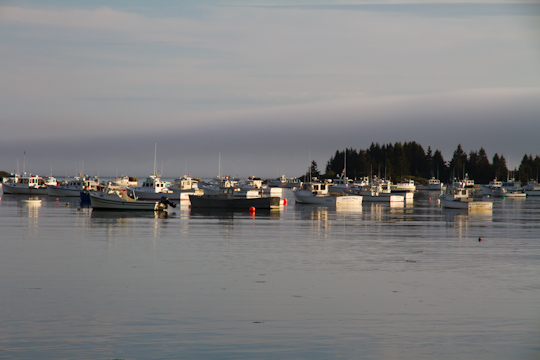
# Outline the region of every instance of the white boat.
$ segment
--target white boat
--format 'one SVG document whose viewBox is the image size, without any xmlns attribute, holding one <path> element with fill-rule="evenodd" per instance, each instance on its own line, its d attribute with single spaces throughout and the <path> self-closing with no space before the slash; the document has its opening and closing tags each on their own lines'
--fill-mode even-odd
<svg viewBox="0 0 540 360">
<path fill-rule="evenodd" d="M 159 175 L 153 174 L 146 178 L 143 182 L 140 187 L 128 187 L 127 189 L 133 191 L 138 199 L 143 200 L 151 200 L 155 201 L 159 200 L 164 196 L 165 196 L 172 200 L 180 200 L 182 194 L 178 193 L 174 196 L 172 191 L 168 189 L 170 182 L 162 181 Z M 184 198 L 187 199 L 187 194 Z"/>
<path fill-rule="evenodd" d="M 112 190 L 110 191 L 93 191 L 89 193 L 91 205 L 92 209 L 123 210 L 137 210 L 158 211 L 162 211 L 167 209 L 169 205 L 173 207 L 177 206 L 168 200 L 169 199 L 164 198 L 159 201 L 150 201 L 140 200 L 136 198 L 129 197 L 126 192 L 122 190 Z"/>
<path fill-rule="evenodd" d="M 481 185 L 482 194 L 485 195 L 492 195 L 498 190 L 502 187 L 502 181 L 500 181 L 496 179 L 495 179 L 491 181 L 490 182 L 490 183 L 486 185 Z"/>
<path fill-rule="evenodd" d="M 392 191 L 395 192 L 413 192 L 416 190 L 416 186 L 414 180 L 406 179 L 405 179 L 400 182 L 392 186 Z"/>
<path fill-rule="evenodd" d="M 112 185 L 116 187 L 124 188 L 129 187 L 136 187 L 138 184 L 138 179 L 134 177 L 130 177 L 126 175 L 122 175 L 111 180 Z"/>
<path fill-rule="evenodd" d="M 4 194 L 12 194 L 47 195 L 47 186 L 45 185 L 45 181 L 42 177 L 35 175 L 29 175 L 23 174 L 22 176 L 18 175 L 11 177 L 4 183 L 2 188 Z"/>
<path fill-rule="evenodd" d="M 238 181 L 229 177 L 230 176 L 220 177 L 218 176 L 211 181 L 207 183 L 201 185 L 202 191 L 203 189 L 204 194 L 216 194 L 220 193 L 222 188 L 229 188 L 238 186 Z"/>
<path fill-rule="evenodd" d="M 401 194 L 393 194 L 388 192 L 384 192 L 382 185 L 378 184 L 374 184 L 370 186 L 356 187 L 349 189 L 346 193 L 353 195 L 358 195 L 362 196 L 364 202 L 396 203 L 395 204 L 399 203 L 404 204 L 405 200 L 405 196 Z"/>
<path fill-rule="evenodd" d="M 533 180 L 529 180 L 526 186 L 524 187 L 523 188 L 527 196 L 540 196 L 540 185 L 537 181 Z"/>
<path fill-rule="evenodd" d="M 300 187 L 301 186 L 301 182 L 299 179 L 295 178 L 289 178 L 285 177 L 285 174 L 280 177 L 272 180 L 268 180 L 267 183 L 268 187 L 290 188 Z"/>
<path fill-rule="evenodd" d="M 439 191 L 443 190 L 443 188 L 444 184 L 438 179 L 437 179 L 434 177 L 431 178 L 433 179 L 428 180 L 427 190 Z"/>
<path fill-rule="evenodd" d="M 474 199 L 474 187 L 469 185 L 464 185 L 464 182 L 456 182 L 451 185 L 453 186 L 448 186 L 444 194 L 441 194 L 439 198 L 442 207 L 454 209 L 466 209 L 470 211 L 477 210 L 492 210 L 493 203 L 489 201 L 479 200 Z"/>
<path fill-rule="evenodd" d="M 330 185 L 328 183 L 314 182 L 307 183 L 303 183 L 301 187 L 294 190 L 293 194 L 296 202 L 301 203 L 309 204 L 332 205 L 362 205 L 362 196 L 352 195 L 345 195 L 338 193 L 330 193 L 329 190 Z"/>
<path fill-rule="evenodd" d="M 346 149 L 344 152 L 344 167 L 340 176 L 339 176 L 335 179 L 333 179 L 329 189 L 330 193 L 346 193 L 353 184 L 353 180 L 348 178 L 346 174 Z"/>
<path fill-rule="evenodd" d="M 190 193 L 195 194 L 199 189 L 198 184 L 198 180 L 193 179 L 189 174 L 181 177 L 177 178 L 171 183 L 168 185 L 168 189 L 173 192 L 184 193 Z"/>
<path fill-rule="evenodd" d="M 353 186 L 353 180 L 348 178 L 349 177 L 344 177 L 340 178 L 332 179 L 332 181 L 330 184 L 330 190 L 329 188 L 330 193 L 344 193 L 348 190 Z"/>
<path fill-rule="evenodd" d="M 509 180 L 501 183 L 501 186 L 497 187 L 493 186 L 490 195 L 496 197 L 522 198 L 527 196 L 524 190 L 521 186 L 521 183 L 513 180 Z"/>
<path fill-rule="evenodd" d="M 96 177 L 90 178 L 92 177 L 83 176 L 81 177 L 77 177 L 71 180 L 65 185 L 47 185 L 47 193 L 49 196 L 66 197 L 80 197 L 80 193 L 85 191 L 89 191 L 96 190 L 100 184 L 99 183 L 99 179 Z"/>
<path fill-rule="evenodd" d="M 42 201 L 41 199 L 22 199 L 21 202 L 21 204 L 28 205 L 41 205 Z"/>
</svg>

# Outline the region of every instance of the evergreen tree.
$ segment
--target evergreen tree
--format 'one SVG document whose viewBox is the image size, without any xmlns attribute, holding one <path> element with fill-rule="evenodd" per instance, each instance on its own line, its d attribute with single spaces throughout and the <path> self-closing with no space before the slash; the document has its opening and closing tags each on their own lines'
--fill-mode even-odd
<svg viewBox="0 0 540 360">
<path fill-rule="evenodd" d="M 477 174 L 474 178 L 475 182 L 482 184 L 488 184 L 493 178 L 490 170 L 491 166 L 485 150 L 481 147 L 478 153 Z"/>
<path fill-rule="evenodd" d="M 313 160 L 311 163 L 307 173 L 305 174 L 304 178 L 305 180 L 303 181 L 310 181 L 314 178 L 320 178 L 321 175 L 318 169 L 318 167 L 317 163 Z"/>
<path fill-rule="evenodd" d="M 434 154 L 433 155 L 433 167 L 436 171 L 436 175 L 435 176 L 444 181 L 448 181 L 450 179 L 450 175 L 445 161 L 440 150 L 436 150 Z"/>
<path fill-rule="evenodd" d="M 506 165 L 506 161 L 504 157 L 503 156 L 499 157 L 497 153 L 495 153 L 492 163 L 492 171 L 491 171 L 493 175 L 492 178 L 503 179 L 501 180 L 506 180 L 508 173 L 508 171 Z"/>
<path fill-rule="evenodd" d="M 454 151 L 452 160 L 450 162 L 450 170 L 452 173 L 452 177 L 456 177 L 462 179 L 466 170 L 465 165 L 467 161 L 467 154 L 463 150 L 460 143 L 455 151 Z"/>
</svg>

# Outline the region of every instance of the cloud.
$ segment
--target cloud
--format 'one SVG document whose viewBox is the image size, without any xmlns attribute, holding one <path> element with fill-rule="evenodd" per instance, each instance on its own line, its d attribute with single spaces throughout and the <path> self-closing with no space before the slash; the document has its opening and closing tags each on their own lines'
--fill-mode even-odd
<svg viewBox="0 0 540 360">
<path fill-rule="evenodd" d="M 96 130 L 90 128 L 66 137 L 28 142 L 3 140 L 0 146 L 1 162 L 5 169 L 12 171 L 16 161 L 27 150 L 27 160 L 33 159 L 36 170 L 46 174 L 51 163 L 56 173 L 73 172 L 83 160 L 86 168 L 102 174 L 114 174 L 119 167 L 121 172 L 143 176 L 153 170 L 153 155 L 154 143 L 158 143 L 158 161 L 164 161 L 165 174 L 172 178 L 186 171 L 205 178 L 217 175 L 218 157 L 221 152 L 223 171 L 232 175 L 274 177 L 282 173 L 295 176 L 303 173 L 310 159 L 317 161 L 321 170 L 336 150 L 347 148 L 364 149 L 377 142 L 381 144 L 412 141 L 420 143 L 426 150 L 428 146 L 442 151 L 447 161 L 459 143 L 467 152 L 484 147 L 490 157 L 496 152 L 505 156 L 511 167 L 518 166 L 524 154 L 537 154 L 536 138 L 540 130 L 540 106 L 537 100 L 540 96 L 540 89 L 531 89 L 480 89 L 430 95 L 350 99 L 317 104 L 288 106 L 250 111 L 231 111 L 222 113 L 216 118 L 202 118 L 190 127 L 172 123 L 166 128 L 148 127 L 143 131 L 125 126 L 124 134 L 110 133 L 106 126 Z"/>
</svg>

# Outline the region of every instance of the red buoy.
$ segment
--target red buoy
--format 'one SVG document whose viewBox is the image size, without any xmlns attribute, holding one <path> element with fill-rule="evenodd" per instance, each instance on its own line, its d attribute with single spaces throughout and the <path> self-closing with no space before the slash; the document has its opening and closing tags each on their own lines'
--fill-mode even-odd
<svg viewBox="0 0 540 360">
<path fill-rule="evenodd" d="M 251 214 L 252 213 L 255 213 L 255 207 L 251 206 L 249 210 Z"/>
<path fill-rule="evenodd" d="M 286 206 L 287 206 L 287 199 L 285 199 L 287 198 L 283 199 L 283 205 Z"/>
</svg>

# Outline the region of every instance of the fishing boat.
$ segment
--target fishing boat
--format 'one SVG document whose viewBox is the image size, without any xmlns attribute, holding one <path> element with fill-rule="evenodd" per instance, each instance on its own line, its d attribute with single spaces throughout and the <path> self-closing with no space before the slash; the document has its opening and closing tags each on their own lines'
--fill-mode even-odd
<svg viewBox="0 0 540 360">
<path fill-rule="evenodd" d="M 7 180 L 3 185 L 2 189 L 4 194 L 16 194 L 39 195 L 47 195 L 47 186 L 45 185 L 45 181 L 41 176 L 35 175 L 23 173 L 23 175 L 15 175 Z"/>
<path fill-rule="evenodd" d="M 65 185 L 47 185 L 47 193 L 49 196 L 66 197 L 80 197 L 80 193 L 86 190 L 96 190 L 100 184 L 99 183 L 99 179 L 96 177 L 79 176 L 71 180 Z"/>
<path fill-rule="evenodd" d="M 130 177 L 126 175 L 122 175 L 122 176 L 117 177 L 112 180 L 112 185 L 118 187 L 122 188 L 131 187 L 136 187 L 138 184 L 138 178 L 134 177 Z"/>
<path fill-rule="evenodd" d="M 189 174 L 175 179 L 175 180 L 167 186 L 168 190 L 174 193 L 188 193 L 193 195 L 196 194 L 202 194 L 203 192 L 198 186 L 198 180 L 194 179 Z"/>
<path fill-rule="evenodd" d="M 523 189 L 527 196 L 540 196 L 540 184 L 535 180 L 529 180 L 527 184 Z"/>
<path fill-rule="evenodd" d="M 189 199 L 191 203 L 191 208 L 208 208 L 231 209 L 244 209 L 248 210 L 252 207 L 256 209 L 275 209 L 280 207 L 280 198 L 271 196 L 235 196 L 235 194 L 240 189 L 232 187 L 222 187 L 218 193 L 212 194 L 205 194 L 201 196 L 197 195 L 189 195 Z"/>
<path fill-rule="evenodd" d="M 400 182 L 392 186 L 392 191 L 395 192 L 413 192 L 416 190 L 416 186 L 414 180 L 406 179 L 405 179 Z"/>
<path fill-rule="evenodd" d="M 293 188 L 300 187 L 301 183 L 300 179 L 296 178 L 287 178 L 284 174 L 280 177 L 275 179 L 269 180 L 267 180 L 267 183 L 268 187 L 275 188 L 275 187 L 280 188 L 287 188 L 291 189 Z"/>
<path fill-rule="evenodd" d="M 119 210 L 132 210 L 163 211 L 169 208 L 167 206 L 176 207 L 174 203 L 170 202 L 165 196 L 159 201 L 150 201 L 140 200 L 135 197 L 128 196 L 126 191 L 120 190 L 110 190 L 101 192 L 95 191 L 89 193 L 91 205 L 92 208 L 96 209 Z"/>
<path fill-rule="evenodd" d="M 297 203 L 327 205 L 362 205 L 362 196 L 352 195 L 346 195 L 342 193 L 330 193 L 330 184 L 316 181 L 305 183 L 303 183 L 301 187 L 294 190 L 293 192 L 294 198 Z"/>
<path fill-rule="evenodd" d="M 133 191 L 138 199 L 145 200 L 151 200 L 156 201 L 160 199 L 164 196 L 176 200 L 180 200 L 180 192 L 173 196 L 173 191 L 169 190 L 168 187 L 171 183 L 164 181 L 163 182 L 158 174 L 152 174 L 144 180 L 140 187 L 128 187 L 127 189 Z"/>
<path fill-rule="evenodd" d="M 490 195 L 495 197 L 522 198 L 526 197 L 527 195 L 524 188 L 521 186 L 521 182 L 517 182 L 514 180 L 510 180 L 502 182 L 494 180 L 488 185 L 482 187 L 482 191 L 484 195 Z"/>
<path fill-rule="evenodd" d="M 388 203 L 395 204 L 399 203 L 404 204 L 405 200 L 405 195 L 401 194 L 393 194 L 389 192 L 385 192 L 381 184 L 374 184 L 366 186 L 358 187 L 353 187 L 345 192 L 352 195 L 358 195 L 362 196 L 362 202 L 371 202 Z"/>
<path fill-rule="evenodd" d="M 491 210 L 493 205 L 491 201 L 478 200 L 474 198 L 474 186 L 466 185 L 468 183 L 461 181 L 455 181 L 452 185 L 447 187 L 445 193 L 440 195 L 439 199 L 442 207 L 454 209 L 465 209 L 470 211 L 477 210 Z"/>
<path fill-rule="evenodd" d="M 502 188 L 502 181 L 500 181 L 496 179 L 490 181 L 487 185 L 485 184 L 481 185 L 481 188 L 483 195 L 493 195 L 494 193 Z"/>
<path fill-rule="evenodd" d="M 437 179 L 434 177 L 432 177 L 432 178 L 428 180 L 428 184 L 426 188 L 428 190 L 436 191 L 440 191 L 444 189 L 443 188 L 444 184 L 438 179 Z"/>
</svg>

